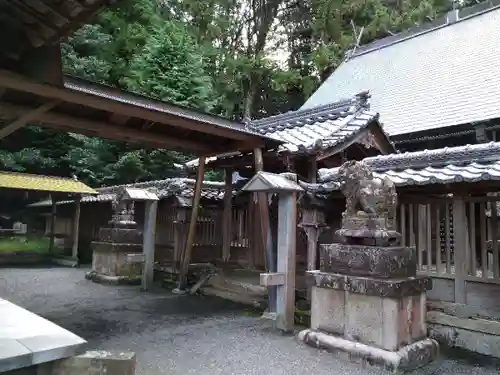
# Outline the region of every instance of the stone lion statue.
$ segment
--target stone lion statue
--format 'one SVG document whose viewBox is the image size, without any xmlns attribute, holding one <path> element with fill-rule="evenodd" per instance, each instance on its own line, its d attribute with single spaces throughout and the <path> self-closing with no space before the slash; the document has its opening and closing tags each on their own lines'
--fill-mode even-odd
<svg viewBox="0 0 500 375">
<path fill-rule="evenodd" d="M 364 163 L 355 161 L 348 161 L 341 166 L 335 179 L 336 182 L 340 184 L 340 188 L 346 199 L 346 207 L 345 216 L 357 216 L 361 213 L 375 217 L 386 218 L 392 221 L 395 216 L 397 205 L 397 196 L 395 186 L 393 182 L 386 178 L 380 178 L 374 177 L 372 171 Z"/>
</svg>

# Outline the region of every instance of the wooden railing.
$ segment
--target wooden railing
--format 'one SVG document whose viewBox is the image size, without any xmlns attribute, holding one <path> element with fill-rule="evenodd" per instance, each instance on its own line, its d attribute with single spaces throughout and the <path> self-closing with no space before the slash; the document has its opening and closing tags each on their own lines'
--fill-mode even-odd
<svg viewBox="0 0 500 375">
<path fill-rule="evenodd" d="M 418 269 L 420 273 L 434 276 L 456 278 L 457 274 L 466 279 L 492 283 L 500 283 L 499 238 L 500 231 L 496 208 L 499 197 L 461 197 L 419 200 L 414 202 L 404 202 L 400 205 L 398 215 L 398 228 L 402 236 L 401 243 L 405 246 L 415 246 L 417 250 Z"/>
</svg>

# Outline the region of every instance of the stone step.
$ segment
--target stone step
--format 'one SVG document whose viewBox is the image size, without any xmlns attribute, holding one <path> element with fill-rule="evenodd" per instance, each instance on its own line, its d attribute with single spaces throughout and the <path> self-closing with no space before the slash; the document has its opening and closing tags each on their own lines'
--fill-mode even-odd
<svg viewBox="0 0 500 375">
<path fill-rule="evenodd" d="M 200 289 L 202 294 L 208 296 L 214 296 L 229 300 L 238 303 L 250 306 L 262 310 L 266 307 L 267 303 L 265 298 L 261 297 L 261 298 L 249 295 L 211 287 L 208 286 Z"/>
<path fill-rule="evenodd" d="M 207 286 L 217 289 L 230 292 L 248 295 L 265 299 L 267 295 L 267 288 L 259 285 L 243 281 L 222 275 L 215 275 L 210 278 Z"/>
</svg>

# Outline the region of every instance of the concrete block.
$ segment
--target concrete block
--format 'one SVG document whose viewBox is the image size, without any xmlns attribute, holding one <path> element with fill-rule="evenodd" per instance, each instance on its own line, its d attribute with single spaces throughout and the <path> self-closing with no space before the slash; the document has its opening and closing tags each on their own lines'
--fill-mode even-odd
<svg viewBox="0 0 500 375">
<path fill-rule="evenodd" d="M 22 308 L 8 301 L 0 299 L 0 347 L 5 346 L 9 347 L 4 351 L 0 351 L 0 371 L 7 371 L 38 364 L 76 355 L 82 353 L 85 347 L 86 341 L 74 334 L 41 317 Z M 22 345 L 26 350 L 22 348 L 18 345 Z M 30 352 L 29 356 L 26 351 Z"/>
<path fill-rule="evenodd" d="M 311 296 L 311 311 L 315 312 L 311 315 L 311 328 L 341 335 L 343 336 L 346 322 L 345 301 L 345 292 L 341 290 L 337 290 L 314 287 L 312 287 Z"/>
</svg>

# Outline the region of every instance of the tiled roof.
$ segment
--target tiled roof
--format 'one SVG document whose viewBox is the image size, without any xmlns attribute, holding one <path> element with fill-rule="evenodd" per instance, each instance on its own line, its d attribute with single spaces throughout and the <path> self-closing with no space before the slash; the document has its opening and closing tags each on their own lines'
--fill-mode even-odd
<svg viewBox="0 0 500 375">
<path fill-rule="evenodd" d="M 177 197 L 182 204 L 189 207 L 194 194 L 194 188 L 195 180 L 186 178 L 172 178 L 168 179 L 150 181 L 139 183 L 113 186 L 95 189 L 99 195 L 91 196 L 82 196 L 81 203 L 100 202 L 108 202 L 113 200 L 118 189 L 122 186 L 146 189 L 156 189 L 157 194 L 160 199 L 167 198 L 173 196 Z M 224 195 L 224 182 L 219 182 L 205 181 L 203 184 L 201 198 L 208 200 L 222 200 Z M 49 199 L 30 204 L 29 207 L 43 207 L 51 205 L 51 200 Z M 56 202 L 58 205 L 72 203 L 72 200 Z"/>
<path fill-rule="evenodd" d="M 74 179 L 49 176 L 38 175 L 19 173 L 0 171 L 0 188 L 31 190 L 66 193 L 97 194 L 95 190 L 91 188 L 79 181 Z"/>
<path fill-rule="evenodd" d="M 263 135 L 283 141 L 284 145 L 280 146 L 280 150 L 286 150 L 293 153 L 313 153 L 331 148 L 348 140 L 357 135 L 371 123 L 378 120 L 378 113 L 369 110 L 368 100 L 369 96 L 367 92 L 362 92 L 351 98 L 309 109 L 294 111 L 251 122 L 251 127 Z"/>
<path fill-rule="evenodd" d="M 293 154 L 316 154 L 353 140 L 365 130 L 372 123 L 378 123 L 379 114 L 369 110 L 368 100 L 370 96 L 368 92 L 361 92 L 353 97 L 313 108 L 294 111 L 253 121 L 248 126 L 260 134 L 285 142 L 276 151 L 281 152 L 289 152 Z M 242 153 L 231 153 L 207 158 L 206 163 L 208 164 L 218 159 L 223 159 L 239 157 Z M 184 164 L 188 169 L 198 166 L 198 158 Z M 388 136 L 381 127 L 382 134 L 386 135 L 387 143 L 391 143 Z"/>
<path fill-rule="evenodd" d="M 374 176 L 382 178 L 387 177 L 398 186 L 441 184 L 465 182 L 475 182 L 489 180 L 500 181 L 500 142 L 492 142 L 485 144 L 470 145 L 456 147 L 388 155 L 367 158 L 362 161 L 374 171 Z M 319 169 L 320 190 L 338 190 L 338 185 L 332 182 L 338 172 L 338 168 Z"/>
<path fill-rule="evenodd" d="M 500 81 L 497 73 L 500 69 L 500 26 L 500 0 L 493 0 L 459 11 L 459 21 L 454 23 L 448 22 L 449 17 L 444 17 L 433 23 L 359 47 L 331 75 L 307 101 L 302 108 L 311 108 L 334 101 L 364 90 L 371 90 L 371 109 L 379 113 L 387 131 L 391 136 L 481 121 L 500 117 Z"/>
</svg>

